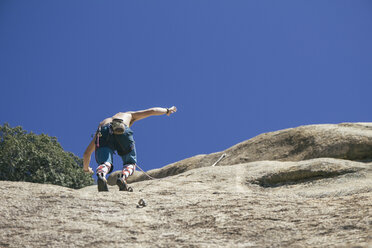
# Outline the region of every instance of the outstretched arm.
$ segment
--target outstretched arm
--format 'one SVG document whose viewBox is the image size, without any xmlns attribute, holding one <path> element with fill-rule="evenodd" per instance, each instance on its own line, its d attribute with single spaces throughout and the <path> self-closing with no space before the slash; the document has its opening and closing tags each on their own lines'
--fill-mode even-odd
<svg viewBox="0 0 372 248">
<path fill-rule="evenodd" d="M 95 148 L 95 137 L 97 136 L 94 136 L 94 137 L 86 149 L 83 156 L 83 168 L 84 172 L 86 172 L 92 174 L 94 173 L 91 167 L 89 166 L 91 158 L 91 154 L 94 152 Z"/>
<path fill-rule="evenodd" d="M 150 108 L 145 110 L 135 111 L 131 113 L 132 117 L 131 124 L 132 126 L 133 122 L 143 119 L 150 116 L 167 114 L 168 116 L 171 114 L 175 113 L 177 110 L 178 109 L 174 106 L 170 107 L 172 108 L 164 108 L 158 107 Z"/>
</svg>

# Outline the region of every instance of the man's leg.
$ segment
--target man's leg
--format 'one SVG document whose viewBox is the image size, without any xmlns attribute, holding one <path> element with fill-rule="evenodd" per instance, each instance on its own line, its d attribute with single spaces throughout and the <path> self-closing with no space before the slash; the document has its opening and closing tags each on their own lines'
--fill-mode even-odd
<svg viewBox="0 0 372 248">
<path fill-rule="evenodd" d="M 98 177 L 98 175 L 99 175 L 105 178 L 108 173 L 110 172 L 112 165 L 112 164 L 108 162 L 104 162 L 104 163 L 98 166 L 96 172 Z"/>
<path fill-rule="evenodd" d="M 128 165 L 124 165 L 124 167 L 122 171 L 122 175 L 125 180 L 130 176 L 133 175 L 134 172 L 136 167 L 136 164 L 126 164 Z"/>
<path fill-rule="evenodd" d="M 129 176 L 133 175 L 133 174 L 135 170 L 137 161 L 136 156 L 136 151 L 134 146 L 133 149 L 130 153 L 123 156 L 122 157 L 124 166 L 123 167 L 122 173 L 119 176 L 117 180 L 117 185 L 119 186 L 119 190 L 122 191 L 131 191 L 131 188 L 127 186 L 126 180 Z"/>
<path fill-rule="evenodd" d="M 97 175 L 97 179 L 98 191 L 108 191 L 106 176 L 112 169 L 113 157 L 113 152 L 110 148 L 106 147 L 100 147 L 96 149 L 95 155 L 96 161 L 99 165 L 96 171 Z"/>
<path fill-rule="evenodd" d="M 124 169 L 122 170 L 122 174 L 118 176 L 117 183 L 118 186 L 120 191 L 133 191 L 133 189 L 127 185 L 126 179 L 134 173 L 136 165 L 134 164 L 127 164 L 129 165 L 124 165 Z"/>
</svg>

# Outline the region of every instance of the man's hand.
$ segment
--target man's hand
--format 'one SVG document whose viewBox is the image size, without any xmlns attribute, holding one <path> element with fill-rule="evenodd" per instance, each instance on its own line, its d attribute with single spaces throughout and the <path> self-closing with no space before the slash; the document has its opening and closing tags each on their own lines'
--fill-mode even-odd
<svg viewBox="0 0 372 248">
<path fill-rule="evenodd" d="M 177 108 L 174 106 L 170 107 L 172 108 L 168 108 L 167 115 L 169 116 L 177 111 Z"/>
<path fill-rule="evenodd" d="M 90 174 L 94 174 L 94 172 L 92 168 L 90 167 L 86 168 L 88 169 L 84 168 L 83 167 L 83 171 L 86 173 Z"/>
</svg>

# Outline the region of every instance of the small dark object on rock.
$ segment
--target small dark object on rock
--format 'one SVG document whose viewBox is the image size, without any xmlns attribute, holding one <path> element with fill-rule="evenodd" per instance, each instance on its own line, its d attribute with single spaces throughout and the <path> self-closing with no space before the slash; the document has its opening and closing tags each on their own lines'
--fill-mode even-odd
<svg viewBox="0 0 372 248">
<path fill-rule="evenodd" d="M 147 205 L 144 199 L 141 198 L 138 203 L 136 207 L 138 208 L 142 208 L 146 206 L 147 206 Z"/>
</svg>

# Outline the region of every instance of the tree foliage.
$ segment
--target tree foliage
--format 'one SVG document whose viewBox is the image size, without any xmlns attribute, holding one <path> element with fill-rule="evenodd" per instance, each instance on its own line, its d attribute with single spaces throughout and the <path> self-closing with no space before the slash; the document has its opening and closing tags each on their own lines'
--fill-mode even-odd
<svg viewBox="0 0 372 248">
<path fill-rule="evenodd" d="M 19 181 L 24 181 L 38 183 L 47 183 L 59 185 L 72 188 L 80 188 L 93 184 L 93 178 L 82 171 L 82 159 L 69 152 L 64 151 L 62 147 L 58 142 L 56 137 L 51 137 L 45 134 L 38 135 L 31 132 L 28 133 L 20 127 L 11 128 L 7 123 L 0 127 L 0 180 Z"/>
</svg>

